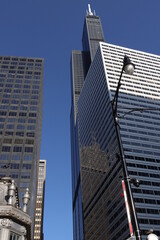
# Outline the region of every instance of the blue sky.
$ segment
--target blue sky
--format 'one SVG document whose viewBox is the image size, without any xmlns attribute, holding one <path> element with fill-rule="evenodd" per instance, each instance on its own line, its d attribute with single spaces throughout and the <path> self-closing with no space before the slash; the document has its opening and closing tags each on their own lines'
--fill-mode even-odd
<svg viewBox="0 0 160 240">
<path fill-rule="evenodd" d="M 160 55 L 160 13 L 159 15 L 160 4 L 160 0 L 90 0 L 92 1 L 80 0 L 57 1 L 51 0 L 0 0 L 0 55 L 24 56 L 33 57 L 43 57 L 45 61 L 44 68 L 44 100 L 43 123 L 41 153 L 41 158 L 47 160 L 47 174 L 46 187 L 44 227 L 45 239 L 50 240 L 72 240 L 72 217 L 71 184 L 70 143 L 69 117 L 70 113 L 70 55 L 72 49 L 81 49 L 81 41 L 83 22 L 88 3 L 90 3 L 92 8 L 96 10 L 96 14 L 101 17 L 105 38 L 107 42 Z"/>
</svg>

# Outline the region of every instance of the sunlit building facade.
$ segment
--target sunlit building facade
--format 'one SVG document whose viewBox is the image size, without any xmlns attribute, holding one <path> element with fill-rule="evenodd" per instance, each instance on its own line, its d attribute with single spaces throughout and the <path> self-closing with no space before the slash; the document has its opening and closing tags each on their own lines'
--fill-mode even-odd
<svg viewBox="0 0 160 240">
<path fill-rule="evenodd" d="M 0 59 L 0 177 L 9 176 L 15 180 L 19 190 L 20 206 L 22 202 L 22 197 L 27 187 L 31 194 L 31 200 L 29 205 L 28 212 L 32 218 L 33 223 L 34 221 L 36 196 L 37 188 L 37 180 L 38 164 L 40 157 L 40 147 L 41 139 L 42 119 L 43 97 L 43 59 L 37 58 L 14 57 L 10 56 L 10 57 L 1 56 Z"/>
<path fill-rule="evenodd" d="M 96 52 L 91 59 L 91 65 L 85 77 L 78 97 L 76 103 L 72 104 L 75 108 L 71 108 L 71 126 L 72 168 L 73 206 L 73 215 L 74 239 L 83 239 L 88 240 L 93 239 L 100 240 L 105 239 L 118 240 L 127 239 L 130 235 L 124 199 L 122 195 L 122 185 L 121 180 L 123 176 L 116 133 L 112 111 L 112 102 L 120 75 L 123 64 L 123 59 L 125 55 L 129 56 L 132 61 L 136 66 L 135 73 L 131 76 L 123 73 L 118 103 L 118 108 L 120 131 L 121 138 L 127 166 L 128 175 L 141 181 L 138 189 L 131 183 L 131 188 L 135 206 L 137 218 L 142 238 L 142 240 L 146 240 L 146 232 L 151 229 L 160 237 L 160 184 L 159 180 L 160 174 L 160 112 L 158 107 L 160 98 L 160 83 L 159 79 L 160 65 L 160 58 L 159 56 L 114 45 L 101 42 Z M 72 86 L 79 83 L 74 81 L 74 68 L 72 68 Z M 74 92 L 72 88 L 72 96 L 74 101 Z M 73 112 L 75 121 L 73 121 Z"/>
<path fill-rule="evenodd" d="M 42 240 L 44 239 L 43 228 L 43 222 L 44 208 L 44 204 L 45 188 L 46 170 L 46 160 L 40 160 L 39 163 L 38 179 L 37 192 L 36 208 L 35 215 L 35 221 L 34 236 L 34 240 Z"/>
</svg>

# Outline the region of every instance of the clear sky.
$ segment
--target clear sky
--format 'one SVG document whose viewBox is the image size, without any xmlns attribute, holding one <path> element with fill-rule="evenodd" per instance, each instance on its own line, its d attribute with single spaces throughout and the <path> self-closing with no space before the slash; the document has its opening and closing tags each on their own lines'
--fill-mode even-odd
<svg viewBox="0 0 160 240">
<path fill-rule="evenodd" d="M 47 178 L 46 183 L 45 206 L 44 231 L 46 240 L 72 240 L 72 213 L 71 190 L 71 175 L 70 152 L 70 125 L 69 121 L 70 111 L 70 55 L 72 49 L 81 50 L 81 40 L 83 23 L 88 3 L 91 3 L 91 8 L 96 10 L 96 14 L 101 17 L 105 38 L 107 42 L 160 55 L 160 0 L 89 0 L 70 0 L 66 1 L 44 0 L 0 0 L 0 55 L 22 56 L 35 57 L 43 57 L 45 61 L 44 68 L 44 100 L 43 123 L 41 153 L 41 159 L 47 159 Z"/>
</svg>

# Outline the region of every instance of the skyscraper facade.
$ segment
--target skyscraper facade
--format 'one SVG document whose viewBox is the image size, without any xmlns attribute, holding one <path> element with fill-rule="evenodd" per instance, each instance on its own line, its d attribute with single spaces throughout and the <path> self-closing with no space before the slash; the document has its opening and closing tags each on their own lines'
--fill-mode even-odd
<svg viewBox="0 0 160 240">
<path fill-rule="evenodd" d="M 70 120 L 71 142 L 71 154 L 72 176 L 72 193 L 73 211 L 74 239 L 84 240 L 83 219 L 82 200 L 80 177 L 80 164 L 78 148 L 79 141 L 78 140 L 78 136 L 77 113 L 77 105 L 79 96 L 84 83 L 85 78 L 98 46 L 99 41 L 104 41 L 104 37 L 100 19 L 96 14 L 92 12 L 89 5 L 89 9 L 87 12 L 84 23 L 83 32 L 82 43 L 83 49 L 82 51 L 76 50 L 72 51 L 71 62 L 71 107 Z"/>
<path fill-rule="evenodd" d="M 46 160 L 40 160 L 39 163 L 38 179 L 37 192 L 36 208 L 35 215 L 35 220 L 34 235 L 34 239 L 42 240 L 44 239 L 43 234 L 43 222 L 44 204 L 45 188 L 46 170 Z"/>
<path fill-rule="evenodd" d="M 2 56 L 0 59 L 0 177 L 9 176 L 15 180 L 19 190 L 20 200 L 21 205 L 23 195 L 27 187 L 29 188 L 31 195 L 31 199 L 28 213 L 29 213 L 32 218 L 33 223 L 34 221 L 34 216 L 36 196 L 38 163 L 40 156 L 41 130 L 42 126 L 43 89 L 43 59 L 38 58 L 8 57 Z"/>
<path fill-rule="evenodd" d="M 76 158 L 72 159 L 75 165 L 72 169 L 72 176 L 76 173 L 77 178 L 71 180 L 77 184 L 73 190 L 73 196 L 79 196 L 79 206 L 82 206 L 82 210 L 83 236 L 85 240 L 94 239 L 98 240 L 105 239 L 118 240 L 127 239 L 130 235 L 124 198 L 122 196 L 122 186 L 121 181 L 123 174 L 117 138 L 112 111 L 112 102 L 120 75 L 123 64 L 124 55 L 128 55 L 136 66 L 136 70 L 132 76 L 123 74 L 118 103 L 118 108 L 120 131 L 121 138 L 129 177 L 139 179 L 141 184 L 138 189 L 131 183 L 131 189 L 136 211 L 136 214 L 142 239 L 146 239 L 146 232 L 151 229 L 160 237 L 160 200 L 159 196 L 160 190 L 160 185 L 159 181 L 160 173 L 160 152 L 159 148 L 160 134 L 160 112 L 158 108 L 160 96 L 160 85 L 159 81 L 160 61 L 159 56 L 138 51 L 101 42 L 92 61 L 79 96 L 78 102 L 75 136 L 76 142 L 71 134 L 71 140 L 75 145 Z M 75 203 L 73 208 L 74 224 L 74 239 L 80 239 L 77 233 L 78 226 L 78 216 L 79 210 Z"/>
</svg>

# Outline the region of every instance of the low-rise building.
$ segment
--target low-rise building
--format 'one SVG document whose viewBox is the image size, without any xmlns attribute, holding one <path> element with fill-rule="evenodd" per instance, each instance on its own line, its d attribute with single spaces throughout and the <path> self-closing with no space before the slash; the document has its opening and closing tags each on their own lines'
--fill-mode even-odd
<svg viewBox="0 0 160 240">
<path fill-rule="evenodd" d="M 12 179 L 8 177 L 5 177 L 0 179 L 0 239 L 7 240 L 31 240 L 31 222 L 32 222 L 30 217 L 27 213 L 27 208 L 28 202 L 30 198 L 29 190 L 27 189 L 26 188 L 26 192 L 23 197 L 23 209 L 19 207 L 19 202 L 18 189 L 15 183 Z"/>
</svg>

